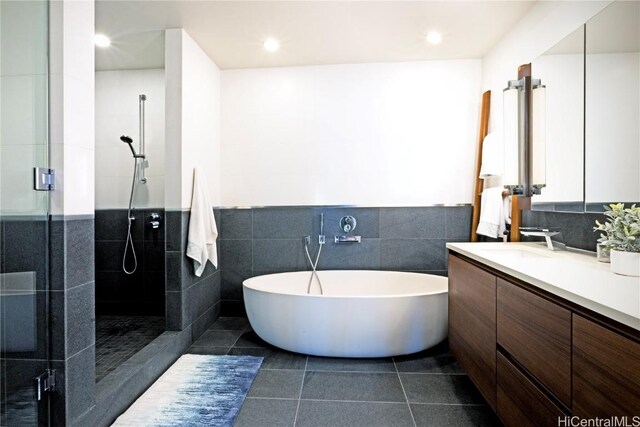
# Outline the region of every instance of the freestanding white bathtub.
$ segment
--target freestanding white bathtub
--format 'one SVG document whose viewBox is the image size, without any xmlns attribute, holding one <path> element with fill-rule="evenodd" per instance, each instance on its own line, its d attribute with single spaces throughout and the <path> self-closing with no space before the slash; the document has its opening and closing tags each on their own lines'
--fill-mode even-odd
<svg viewBox="0 0 640 427">
<path fill-rule="evenodd" d="M 414 353 L 431 347 L 446 339 L 448 324 L 448 279 L 444 277 L 414 273 L 378 271 L 318 271 L 324 293 L 320 295 L 315 277 L 311 286 L 311 294 L 306 294 L 311 272 L 307 271 L 264 275 L 245 280 L 243 284 L 245 306 L 250 323 L 257 335 L 267 342 L 282 349 L 311 355 L 341 357 L 383 357 Z"/>
</svg>

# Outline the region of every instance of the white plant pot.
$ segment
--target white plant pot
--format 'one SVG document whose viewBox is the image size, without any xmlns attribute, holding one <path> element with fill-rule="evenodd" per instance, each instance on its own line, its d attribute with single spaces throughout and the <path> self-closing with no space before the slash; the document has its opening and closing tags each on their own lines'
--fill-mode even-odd
<svg viewBox="0 0 640 427">
<path fill-rule="evenodd" d="M 634 276 L 636 277 L 640 276 L 640 253 L 611 250 L 610 253 L 611 271 L 617 274 L 628 276 Z"/>
</svg>

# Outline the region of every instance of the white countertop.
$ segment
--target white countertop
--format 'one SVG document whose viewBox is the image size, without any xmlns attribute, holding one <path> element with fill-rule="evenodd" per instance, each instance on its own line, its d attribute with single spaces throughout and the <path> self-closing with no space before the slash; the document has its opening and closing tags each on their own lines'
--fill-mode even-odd
<svg viewBox="0 0 640 427">
<path fill-rule="evenodd" d="M 617 275 L 610 271 L 610 264 L 597 262 L 595 254 L 567 251 L 549 251 L 544 243 L 446 243 L 447 248 L 509 275 L 529 283 L 555 295 L 640 331 L 640 278 Z"/>
</svg>

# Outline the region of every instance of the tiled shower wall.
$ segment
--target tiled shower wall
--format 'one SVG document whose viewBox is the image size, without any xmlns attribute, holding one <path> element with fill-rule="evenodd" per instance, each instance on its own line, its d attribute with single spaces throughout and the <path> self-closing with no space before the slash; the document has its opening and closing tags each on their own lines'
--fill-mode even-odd
<svg viewBox="0 0 640 427">
<path fill-rule="evenodd" d="M 129 315 L 165 315 L 165 232 L 164 209 L 133 210 L 133 216 L 137 219 L 133 222 L 131 230 L 139 268 L 131 276 L 122 271 L 122 261 L 127 235 L 127 209 L 97 210 L 95 218 L 96 287 L 96 314 Z M 160 229 L 152 229 L 148 224 L 148 217 L 153 212 L 158 212 L 162 218 Z M 130 249 L 127 255 L 127 267 L 131 270 L 133 263 Z"/>
<path fill-rule="evenodd" d="M 220 315 L 220 269 L 215 269 L 209 261 L 200 277 L 195 276 L 192 261 L 186 257 L 186 249 L 190 211 L 168 211 L 166 213 L 166 310 L 167 330 L 176 331 L 190 330 L 193 341 L 199 337 Z M 220 224 L 220 210 L 214 209 L 217 224 Z M 220 242 L 218 242 L 218 252 L 220 253 Z"/>
<path fill-rule="evenodd" d="M 409 271 L 446 275 L 447 261 L 445 244 L 449 241 L 469 241 L 472 207 L 366 208 L 281 207 L 244 209 L 222 209 L 219 222 L 222 281 L 221 285 L 222 315 L 240 315 L 244 313 L 244 305 L 242 299 L 242 281 L 253 276 L 277 272 L 310 270 L 304 251 L 303 236 L 310 235 L 312 242 L 312 256 L 317 251 L 320 213 L 325 213 L 324 231 L 327 243 L 322 249 L 318 269 L 363 269 Z M 343 234 L 338 226 L 341 217 L 347 215 L 355 216 L 358 225 L 352 234 L 362 236 L 362 244 L 334 244 L 334 236 Z"/>
</svg>

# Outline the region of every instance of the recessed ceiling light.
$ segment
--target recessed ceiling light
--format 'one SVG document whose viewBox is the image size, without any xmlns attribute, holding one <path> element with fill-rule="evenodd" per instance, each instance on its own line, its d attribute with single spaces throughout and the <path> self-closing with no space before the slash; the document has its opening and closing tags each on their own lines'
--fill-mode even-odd
<svg viewBox="0 0 640 427">
<path fill-rule="evenodd" d="M 110 39 L 106 36 L 102 34 L 95 34 L 94 38 L 94 42 L 96 46 L 104 48 L 108 47 L 112 44 L 111 43 Z"/>
<path fill-rule="evenodd" d="M 427 34 L 426 39 L 430 44 L 437 44 L 441 43 L 442 39 L 442 35 L 438 32 L 436 31 L 432 31 Z"/>
<path fill-rule="evenodd" d="M 272 38 L 268 38 L 264 43 L 263 45 L 265 49 L 271 52 L 277 51 L 279 48 L 279 43 L 276 39 Z"/>
</svg>

